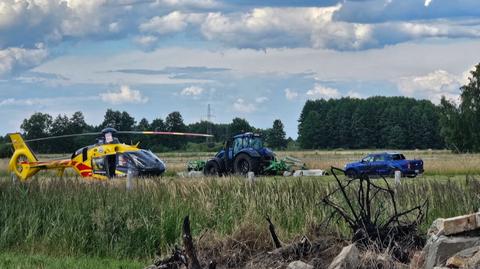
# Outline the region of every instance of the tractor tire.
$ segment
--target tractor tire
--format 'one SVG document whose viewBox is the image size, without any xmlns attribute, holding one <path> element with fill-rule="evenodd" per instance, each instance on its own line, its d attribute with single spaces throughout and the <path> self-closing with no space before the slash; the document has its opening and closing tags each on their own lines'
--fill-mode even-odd
<svg viewBox="0 0 480 269">
<path fill-rule="evenodd" d="M 259 168 L 259 160 L 248 155 L 244 153 L 241 153 L 235 158 L 234 163 L 234 173 L 240 175 L 245 175 L 249 172 L 253 172 L 257 175 Z"/>
<path fill-rule="evenodd" d="M 349 169 L 345 171 L 345 174 L 348 178 L 352 179 L 354 179 L 358 178 L 358 173 L 353 169 Z"/>
<path fill-rule="evenodd" d="M 217 161 L 213 160 L 209 160 L 205 165 L 203 172 L 205 176 L 221 176 L 222 174 L 221 169 Z"/>
</svg>

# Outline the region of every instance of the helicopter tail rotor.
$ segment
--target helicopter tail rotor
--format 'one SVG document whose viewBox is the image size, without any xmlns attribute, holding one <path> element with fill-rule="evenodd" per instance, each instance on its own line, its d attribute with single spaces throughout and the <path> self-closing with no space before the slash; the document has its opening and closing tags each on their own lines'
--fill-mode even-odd
<svg viewBox="0 0 480 269">
<path fill-rule="evenodd" d="M 14 151 L 13 155 L 9 163 L 9 168 L 11 172 L 15 173 L 18 178 L 23 181 L 32 176 L 36 174 L 40 169 L 31 167 L 30 163 L 34 162 L 38 162 L 38 159 L 25 142 L 22 137 L 19 133 L 13 133 L 8 135 L 11 140 Z"/>
</svg>

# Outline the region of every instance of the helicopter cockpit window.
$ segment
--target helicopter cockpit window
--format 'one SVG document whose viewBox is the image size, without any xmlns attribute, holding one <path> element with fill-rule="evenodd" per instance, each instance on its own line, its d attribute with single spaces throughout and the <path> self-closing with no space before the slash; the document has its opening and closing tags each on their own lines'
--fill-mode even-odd
<svg viewBox="0 0 480 269">
<path fill-rule="evenodd" d="M 142 168 L 148 168 L 154 166 L 156 166 L 161 160 L 155 155 L 151 152 L 146 150 L 139 150 L 137 151 L 128 152 L 124 153 L 124 154 L 129 156 L 135 165 L 136 166 Z"/>
<path fill-rule="evenodd" d="M 106 174 L 106 171 L 105 160 L 103 157 L 99 157 L 97 158 L 92 158 L 92 169 L 94 173 L 99 174 Z"/>
<path fill-rule="evenodd" d="M 125 155 L 120 153 L 119 155 L 118 153 L 117 166 L 122 167 L 127 167 L 128 165 L 128 161 Z"/>
</svg>

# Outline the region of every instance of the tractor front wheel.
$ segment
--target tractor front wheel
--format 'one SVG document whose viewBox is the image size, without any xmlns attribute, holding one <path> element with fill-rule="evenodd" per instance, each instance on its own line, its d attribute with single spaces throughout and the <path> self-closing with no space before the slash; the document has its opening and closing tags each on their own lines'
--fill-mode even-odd
<svg viewBox="0 0 480 269">
<path fill-rule="evenodd" d="M 220 166 L 219 165 L 215 160 L 210 160 L 205 164 L 204 171 L 204 175 L 209 176 L 221 176 Z"/>
<path fill-rule="evenodd" d="M 253 158 L 250 156 L 246 154 L 240 154 L 235 158 L 234 165 L 234 172 L 237 174 L 241 175 L 245 175 L 249 172 L 252 172 L 257 173 L 258 171 L 259 163 L 258 159 Z"/>
</svg>

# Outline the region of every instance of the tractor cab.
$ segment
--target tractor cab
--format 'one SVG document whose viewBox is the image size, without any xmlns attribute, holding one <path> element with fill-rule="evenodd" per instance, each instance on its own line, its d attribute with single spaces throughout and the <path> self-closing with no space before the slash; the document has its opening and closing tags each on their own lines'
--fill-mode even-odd
<svg viewBox="0 0 480 269">
<path fill-rule="evenodd" d="M 271 161 L 275 159 L 274 152 L 265 147 L 261 135 L 250 132 L 236 135 L 226 141 L 224 148 L 217 153 L 214 158 L 208 161 L 205 165 L 204 172 L 208 175 L 218 175 L 232 173 L 245 175 L 249 172 L 260 173 L 269 165 Z"/>
</svg>

